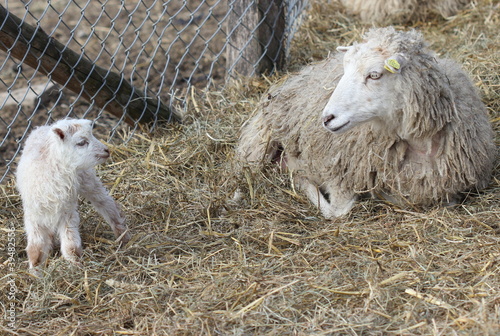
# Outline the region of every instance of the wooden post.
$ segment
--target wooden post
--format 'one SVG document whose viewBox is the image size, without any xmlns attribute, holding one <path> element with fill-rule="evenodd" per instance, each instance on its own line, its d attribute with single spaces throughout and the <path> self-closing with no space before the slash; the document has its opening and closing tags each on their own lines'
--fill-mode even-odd
<svg viewBox="0 0 500 336">
<path fill-rule="evenodd" d="M 0 49 L 9 53 L 15 58 L 30 66 L 71 91 L 81 95 L 86 99 L 114 115 L 121 118 L 125 110 L 127 122 L 132 124 L 136 121 L 147 122 L 156 120 L 181 121 L 181 116 L 167 107 L 156 98 L 151 98 L 143 95 L 120 75 L 100 67 L 96 65 L 81 55 L 71 50 L 53 38 L 48 36 L 40 27 L 34 27 L 24 22 L 0 5 Z"/>
<path fill-rule="evenodd" d="M 272 71 L 275 67 L 279 69 L 284 65 L 285 55 L 284 45 L 285 19 L 285 9 L 283 0 L 228 0 L 228 9 L 229 13 L 228 17 L 227 38 L 227 56 L 226 67 L 228 70 L 228 77 L 234 77 L 234 73 L 246 76 L 251 76 L 255 74 L 260 74 L 266 71 Z"/>
</svg>

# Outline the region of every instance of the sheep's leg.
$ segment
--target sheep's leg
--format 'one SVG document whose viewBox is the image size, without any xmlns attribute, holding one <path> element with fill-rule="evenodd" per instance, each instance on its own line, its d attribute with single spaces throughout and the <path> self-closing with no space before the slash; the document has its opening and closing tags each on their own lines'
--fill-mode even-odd
<svg viewBox="0 0 500 336">
<path fill-rule="evenodd" d="M 68 218 L 63 218 L 60 224 L 59 229 L 59 235 L 61 243 L 61 252 L 64 258 L 69 261 L 76 263 L 78 263 L 78 259 L 82 256 L 83 250 L 81 239 L 79 232 L 79 221 L 80 223 L 79 215 L 77 209 L 74 209 L 71 213 Z"/>
<path fill-rule="evenodd" d="M 25 220 L 25 225 L 27 236 L 27 240 L 28 242 L 26 250 L 28 258 L 29 264 L 30 269 L 36 272 L 36 267 L 44 264 L 48 257 L 52 249 L 53 243 L 53 234 L 51 231 L 28 220 Z"/>
<path fill-rule="evenodd" d="M 109 194 L 108 192 L 93 170 L 83 172 L 79 175 L 80 179 L 80 194 L 94 206 L 96 210 L 106 221 L 110 226 L 116 238 L 120 238 L 121 244 L 126 244 L 130 239 L 130 235 L 127 231 L 127 227 L 125 223 L 125 218 L 122 213 L 119 206 Z"/>
<path fill-rule="evenodd" d="M 356 198 L 354 193 L 346 193 L 341 191 L 332 184 L 326 184 L 321 187 L 319 187 L 312 183 L 306 177 L 298 177 L 294 180 L 298 186 L 306 195 L 312 203 L 319 207 L 322 214 L 325 218 L 331 218 L 343 216 L 349 212 L 355 203 Z"/>
</svg>

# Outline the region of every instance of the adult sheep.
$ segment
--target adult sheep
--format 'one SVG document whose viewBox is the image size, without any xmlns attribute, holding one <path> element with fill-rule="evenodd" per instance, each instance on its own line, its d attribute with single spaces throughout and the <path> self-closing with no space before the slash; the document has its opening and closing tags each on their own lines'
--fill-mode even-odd
<svg viewBox="0 0 500 336">
<path fill-rule="evenodd" d="M 348 12 L 358 15 L 363 22 L 370 23 L 380 24 L 399 23 L 417 20 L 424 19 L 431 13 L 438 14 L 446 18 L 457 14 L 458 11 L 462 9 L 472 1 L 468 0 L 431 0 L 427 1 L 417 0 L 396 0 L 392 1 L 382 0 L 341 0 L 341 2 Z"/>
<path fill-rule="evenodd" d="M 397 203 L 426 206 L 457 201 L 466 192 L 487 187 L 490 178 L 496 150 L 493 140 L 493 133 L 485 109 L 476 90 L 467 75 L 452 61 L 438 58 L 429 50 L 420 33 L 415 31 L 399 32 L 390 27 L 369 30 L 361 44 L 337 48 L 341 52 L 326 60 L 306 67 L 299 73 L 291 76 L 280 86 L 272 88 L 264 96 L 256 115 L 243 126 L 237 153 L 240 160 L 253 163 L 279 161 L 292 171 L 298 186 L 327 218 L 340 216 L 349 212 L 359 194 L 370 193 Z"/>
<path fill-rule="evenodd" d="M 82 253 L 82 246 L 79 230 L 78 197 L 79 195 L 90 201 L 95 208 L 106 220 L 121 243 L 126 243 L 129 239 L 125 220 L 117 204 L 109 194 L 95 173 L 94 166 L 103 162 L 110 156 L 108 148 L 93 136 L 91 121 L 67 119 L 59 121 L 50 126 L 42 126 L 35 129 L 28 138 L 16 172 L 17 186 L 21 195 L 24 211 L 24 222 L 27 235 L 27 251 L 30 269 L 36 272 L 36 267 L 44 264 L 57 238 L 60 238 L 62 257 L 75 263 Z"/>
</svg>

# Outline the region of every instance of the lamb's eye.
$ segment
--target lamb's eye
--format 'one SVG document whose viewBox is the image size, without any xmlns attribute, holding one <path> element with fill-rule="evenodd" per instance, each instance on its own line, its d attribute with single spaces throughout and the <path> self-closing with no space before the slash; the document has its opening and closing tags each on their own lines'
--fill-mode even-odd
<svg viewBox="0 0 500 336">
<path fill-rule="evenodd" d="M 86 146 L 90 143 L 88 141 L 84 139 L 85 140 L 82 140 L 76 144 L 77 146 L 82 147 Z"/>
<path fill-rule="evenodd" d="M 374 71 L 373 71 L 369 73 L 368 76 L 369 79 L 376 80 L 380 79 L 382 76 L 382 74 L 378 72 Z"/>
</svg>

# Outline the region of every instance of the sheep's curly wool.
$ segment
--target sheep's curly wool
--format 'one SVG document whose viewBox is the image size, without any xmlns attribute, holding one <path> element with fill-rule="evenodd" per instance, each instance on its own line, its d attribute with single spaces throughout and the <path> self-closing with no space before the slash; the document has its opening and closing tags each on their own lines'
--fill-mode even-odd
<svg viewBox="0 0 500 336">
<path fill-rule="evenodd" d="M 445 17 L 453 16 L 471 2 L 470 0 L 380 0 L 341 0 L 342 3 L 349 12 L 360 16 L 363 22 L 380 24 L 397 23 L 423 19 L 431 13 L 435 13 Z"/>
<path fill-rule="evenodd" d="M 366 34 L 364 43 L 369 43 L 372 49 L 388 55 L 403 53 L 407 56 L 407 64 L 400 74 L 391 78 L 400 82 L 396 84 L 398 100 L 394 111 L 386 111 L 381 119 L 365 122 L 342 134 L 334 134 L 322 127 L 321 114 L 332 93 L 343 74 L 342 55 L 338 54 L 319 63 L 308 66 L 297 74 L 289 76 L 284 83 L 272 88 L 265 94 L 255 115 L 243 126 L 237 154 L 242 161 L 257 163 L 275 160 L 280 154 L 297 177 L 305 178 L 320 190 L 326 183 L 335 184 L 340 196 L 348 199 L 353 195 L 368 192 L 402 203 L 427 206 L 441 202 L 450 202 L 459 198 L 461 193 L 484 188 L 488 185 L 496 152 L 492 130 L 485 108 L 475 88 L 468 77 L 457 64 L 449 60 L 439 59 L 430 51 L 418 31 L 398 32 L 391 28 L 373 29 Z"/>
</svg>

